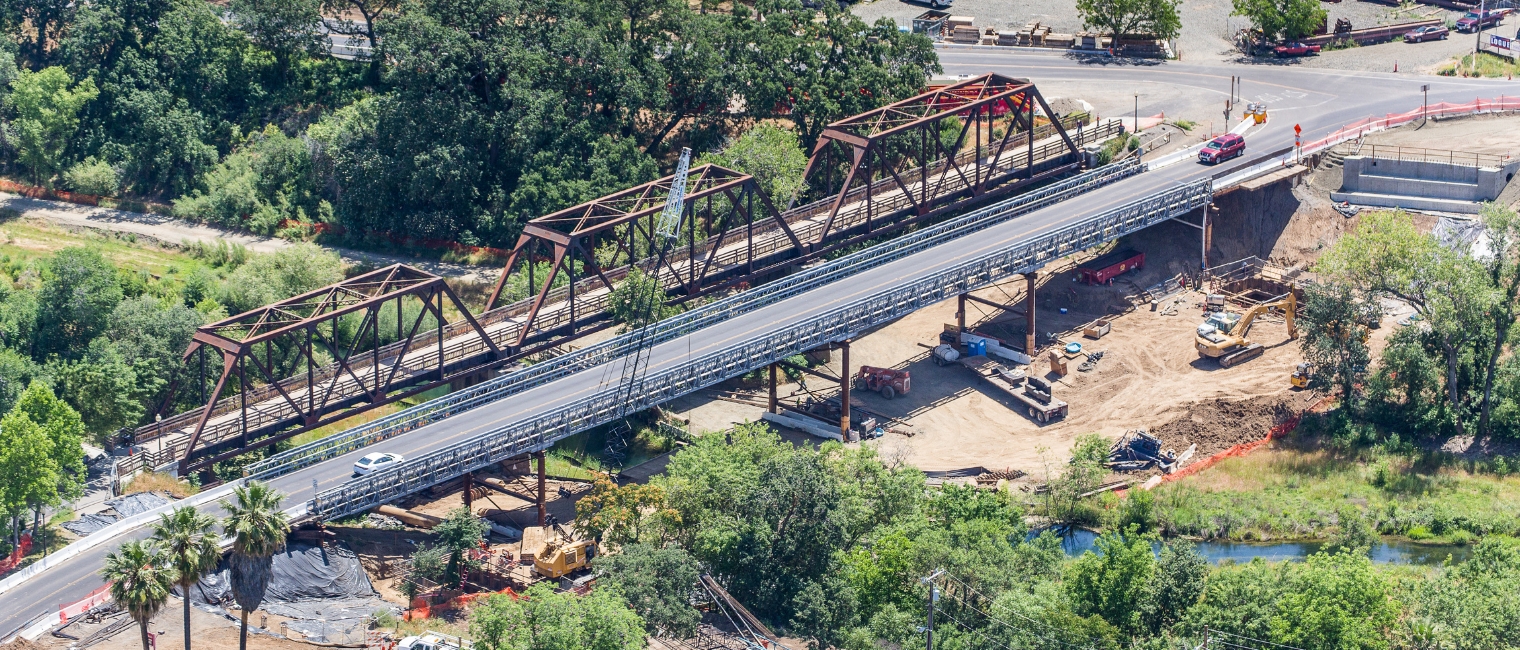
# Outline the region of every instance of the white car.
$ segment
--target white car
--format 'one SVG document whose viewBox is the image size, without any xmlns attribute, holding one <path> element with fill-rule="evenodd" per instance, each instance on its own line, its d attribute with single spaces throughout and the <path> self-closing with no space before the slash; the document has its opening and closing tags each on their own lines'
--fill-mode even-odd
<svg viewBox="0 0 1520 650">
<path fill-rule="evenodd" d="M 404 461 L 403 455 L 392 453 L 377 453 L 369 453 L 354 464 L 354 475 L 358 476 L 388 469 Z"/>
</svg>

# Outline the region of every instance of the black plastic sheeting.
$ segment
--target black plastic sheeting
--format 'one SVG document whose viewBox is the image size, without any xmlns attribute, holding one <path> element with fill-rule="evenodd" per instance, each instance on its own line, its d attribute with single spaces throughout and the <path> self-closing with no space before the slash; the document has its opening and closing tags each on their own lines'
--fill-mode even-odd
<svg viewBox="0 0 1520 650">
<path fill-rule="evenodd" d="M 130 494 L 104 502 L 113 509 L 123 518 L 131 517 L 138 514 L 152 510 L 161 506 L 173 503 L 173 499 L 151 492 Z"/>
<path fill-rule="evenodd" d="M 104 528 L 117 521 L 119 517 L 109 514 L 86 514 L 77 519 L 63 523 L 62 528 L 82 537 L 87 536 Z"/>
<path fill-rule="evenodd" d="M 311 642 L 350 642 L 356 631 L 362 640 L 364 618 L 381 610 L 398 611 L 400 607 L 379 598 L 358 558 L 351 550 L 340 544 L 317 545 L 305 542 L 291 542 L 284 552 L 273 557 L 273 575 L 260 608 L 268 613 L 297 620 L 288 621 L 287 627 L 301 633 Z M 216 572 L 206 575 L 191 591 L 192 603 L 230 609 L 234 606 L 229 580 L 228 562 L 224 557 Z"/>
</svg>

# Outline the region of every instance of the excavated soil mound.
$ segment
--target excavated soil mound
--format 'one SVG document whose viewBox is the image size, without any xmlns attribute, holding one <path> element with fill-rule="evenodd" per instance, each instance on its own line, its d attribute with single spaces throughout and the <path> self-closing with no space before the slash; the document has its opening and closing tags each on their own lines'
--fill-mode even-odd
<svg viewBox="0 0 1520 650">
<path fill-rule="evenodd" d="M 1262 439 L 1272 427 L 1309 408 L 1319 398 L 1315 393 L 1305 391 L 1243 400 L 1216 399 L 1199 402 L 1188 407 L 1186 415 L 1154 428 L 1149 432 L 1162 439 L 1165 447 L 1182 452 L 1189 446 L 1196 443 L 1198 447 L 1191 462 L 1206 458 L 1235 445 Z"/>
</svg>

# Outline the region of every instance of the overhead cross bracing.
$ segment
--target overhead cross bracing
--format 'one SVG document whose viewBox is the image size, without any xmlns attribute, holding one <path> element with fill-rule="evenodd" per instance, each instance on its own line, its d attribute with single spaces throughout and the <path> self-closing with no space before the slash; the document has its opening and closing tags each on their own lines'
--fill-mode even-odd
<svg viewBox="0 0 1520 650">
<path fill-rule="evenodd" d="M 315 369 L 313 378 L 332 381 L 332 398 L 311 408 L 297 407 L 289 394 L 307 385 L 300 373 L 275 383 L 252 367 L 211 394 L 210 407 L 168 417 L 135 430 L 139 454 L 117 462 L 120 476 L 184 458 L 192 435 L 198 439 L 194 454 L 206 454 L 207 441 L 221 441 L 216 458 L 270 442 L 309 428 L 312 414 L 325 424 L 450 379 L 473 377 L 614 325 L 609 317 L 612 289 L 635 267 L 658 278 L 670 304 L 764 281 L 831 252 L 958 210 L 1079 167 L 1076 147 L 1121 133 L 1116 120 L 1092 124 L 1090 115 L 1074 115 L 1054 123 L 1031 110 L 1044 102 L 1030 83 L 986 74 L 891 105 L 890 114 L 877 111 L 829 125 L 839 133 L 863 135 L 869 146 L 868 169 L 843 170 L 826 147 L 816 148 L 808 169 L 807 203 L 781 213 L 750 176 L 711 164 L 692 169 L 683 207 L 682 240 L 659 262 L 652 254 L 648 235 L 670 189 L 670 176 L 529 221 L 510 255 L 484 314 L 445 324 L 441 356 L 436 335 L 425 331 L 410 341 L 379 341 L 380 346 Z M 445 378 L 414 384 L 403 393 L 387 394 L 401 387 L 357 379 L 385 372 L 401 358 L 406 381 L 446 365 Z M 926 134 L 933 130 L 940 159 L 899 146 L 904 134 Z M 526 279 L 527 296 L 497 308 L 513 275 Z M 940 122 L 953 117 L 963 122 L 953 138 L 938 138 Z M 286 317 L 270 310 L 251 324 L 267 327 Z M 851 174 L 852 183 L 828 187 L 828 180 Z M 184 468 L 210 466 L 208 462 L 180 463 Z M 875 130 L 857 119 L 873 115 Z M 432 348 L 432 354 L 416 354 L 418 347 Z"/>
<path fill-rule="evenodd" d="M 208 403 L 193 413 L 194 425 L 165 442 L 184 473 L 232 455 L 267 445 L 343 417 L 341 411 L 359 403 L 378 406 L 449 381 L 449 370 L 468 369 L 499 356 L 500 350 L 441 277 L 401 264 L 373 271 L 198 328 L 183 358 L 200 366 L 200 398 Z M 460 314 L 458 321 L 467 324 L 478 354 L 449 364 L 439 332 L 447 327 L 446 302 Z M 205 391 L 208 352 L 220 354 L 222 370 L 209 395 Z M 383 311 L 394 313 L 394 338 L 380 329 Z M 248 432 L 283 427 L 280 435 L 251 439 Z M 393 341 L 395 349 L 382 362 L 380 337 Z M 236 400 L 218 400 L 231 381 L 238 387 Z M 248 390 L 257 382 L 262 391 Z M 192 463 L 198 452 L 206 457 Z"/>
</svg>

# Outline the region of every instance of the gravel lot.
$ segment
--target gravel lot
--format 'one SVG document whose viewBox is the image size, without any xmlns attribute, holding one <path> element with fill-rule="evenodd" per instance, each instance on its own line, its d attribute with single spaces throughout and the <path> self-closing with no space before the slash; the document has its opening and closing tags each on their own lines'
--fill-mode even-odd
<svg viewBox="0 0 1520 650">
<path fill-rule="evenodd" d="M 1182 0 L 1183 31 L 1176 44 L 1184 61 L 1230 61 L 1268 65 L 1294 65 L 1364 71 L 1392 71 L 1396 60 L 1400 71 L 1429 73 L 1442 63 L 1472 50 L 1472 35 L 1454 34 L 1448 41 L 1414 44 L 1396 42 L 1324 53 L 1320 56 L 1294 60 L 1252 59 L 1242 56 L 1231 44 L 1233 34 L 1250 24 L 1244 18 L 1231 16 L 1232 0 Z M 1071 0 L 957 0 L 951 13 L 974 17 L 977 27 L 991 26 L 1001 30 L 1019 28 L 1035 19 L 1057 32 L 1074 33 L 1084 29 Z M 1328 12 L 1331 26 L 1339 18 L 1346 18 L 1357 28 L 1447 16 L 1455 19 L 1459 14 L 1421 4 L 1407 10 L 1366 2 L 1348 1 L 1321 4 Z M 855 5 L 852 10 L 870 23 L 885 16 L 902 25 L 910 25 L 912 18 L 926 11 L 927 7 L 896 0 L 876 0 Z M 1517 20 L 1511 17 L 1498 31 L 1506 35 L 1513 34 Z"/>
</svg>

